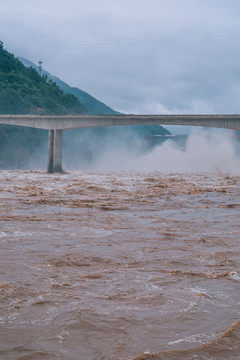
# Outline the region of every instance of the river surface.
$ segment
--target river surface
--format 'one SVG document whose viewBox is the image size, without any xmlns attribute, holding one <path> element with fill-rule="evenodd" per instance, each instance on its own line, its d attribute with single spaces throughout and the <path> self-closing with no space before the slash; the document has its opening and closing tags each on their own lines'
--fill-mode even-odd
<svg viewBox="0 0 240 360">
<path fill-rule="evenodd" d="M 56 359 L 69 360 L 150 360 L 170 359 L 235 360 L 240 358 L 240 176 L 220 174 L 174 174 L 166 175 L 156 172 L 146 174 L 125 172 L 119 173 L 103 172 L 73 173 L 52 175 L 35 171 L 0 171 L 0 360 Z"/>
</svg>

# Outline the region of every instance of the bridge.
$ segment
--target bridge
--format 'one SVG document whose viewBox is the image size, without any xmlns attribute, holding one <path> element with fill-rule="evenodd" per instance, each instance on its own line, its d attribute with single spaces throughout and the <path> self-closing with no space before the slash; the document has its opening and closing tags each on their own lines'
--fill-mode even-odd
<svg viewBox="0 0 240 360">
<path fill-rule="evenodd" d="M 113 126 L 138 125 L 176 125 L 195 126 L 220 128 L 240 130 L 240 115 L 237 114 L 233 115 L 176 115 L 169 114 L 165 115 L 91 115 L 82 114 L 80 115 L 0 115 L 0 124 L 3 124 L 19 126 L 25 126 L 35 128 L 44 129 L 49 131 L 48 140 L 48 167 L 47 171 L 50 173 L 58 172 L 62 172 L 62 131 L 73 129 L 94 127 Z"/>
</svg>

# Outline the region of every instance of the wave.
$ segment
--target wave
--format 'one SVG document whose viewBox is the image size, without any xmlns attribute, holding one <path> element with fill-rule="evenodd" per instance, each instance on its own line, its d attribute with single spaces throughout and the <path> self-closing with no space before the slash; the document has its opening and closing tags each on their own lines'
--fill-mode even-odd
<svg viewBox="0 0 240 360">
<path fill-rule="evenodd" d="M 142 353 L 137 356 L 132 360 L 190 360 L 194 359 L 203 360 L 215 359 L 220 360 L 238 360 L 240 352 L 240 320 L 236 322 L 216 339 L 208 342 L 202 345 L 192 349 L 183 349 L 171 351 L 158 352 L 154 353 Z"/>
</svg>

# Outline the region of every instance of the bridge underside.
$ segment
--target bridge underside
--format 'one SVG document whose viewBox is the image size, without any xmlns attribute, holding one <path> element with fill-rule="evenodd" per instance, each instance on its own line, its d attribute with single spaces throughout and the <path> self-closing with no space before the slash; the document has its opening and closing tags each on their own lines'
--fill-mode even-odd
<svg viewBox="0 0 240 360">
<path fill-rule="evenodd" d="M 237 114 L 233 115 L 174 115 L 169 114 L 165 115 L 65 115 L 0 115 L 0 124 L 4 124 L 30 127 L 49 130 L 48 147 L 48 173 L 62 172 L 62 131 L 65 130 L 92 127 L 115 126 L 138 125 L 176 125 L 191 126 L 210 127 L 240 130 L 240 115 Z"/>
</svg>

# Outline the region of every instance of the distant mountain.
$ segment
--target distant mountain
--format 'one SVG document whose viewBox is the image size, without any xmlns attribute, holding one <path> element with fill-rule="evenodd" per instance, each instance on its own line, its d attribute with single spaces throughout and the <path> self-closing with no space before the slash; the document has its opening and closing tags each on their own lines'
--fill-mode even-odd
<svg viewBox="0 0 240 360">
<path fill-rule="evenodd" d="M 0 114 L 7 114 L 63 114 L 82 113 L 84 112 L 84 108 L 77 97 L 72 94 L 66 94 L 50 79 L 45 75 L 41 77 L 33 67 L 28 68 L 23 65 L 22 62 L 13 55 L 3 48 L 3 45 L 0 41 Z"/>
<path fill-rule="evenodd" d="M 87 114 L 109 114 L 111 115 L 116 114 L 120 114 L 120 113 L 116 111 L 82 90 L 78 89 L 79 88 L 69 86 L 68 84 L 61 80 L 57 77 L 51 74 L 47 71 L 43 69 L 41 73 L 46 75 L 52 80 L 62 89 L 65 94 L 71 94 L 77 97 L 82 104 L 83 104 Z M 24 58 L 20 57 L 19 56 L 19 60 L 27 67 L 31 67 L 37 70 L 40 68 L 30 61 Z"/>
</svg>

